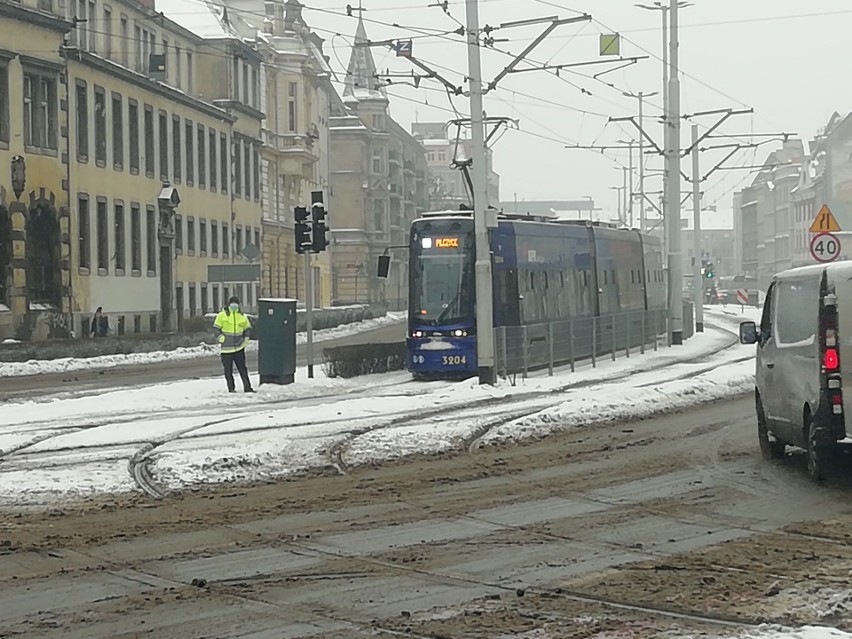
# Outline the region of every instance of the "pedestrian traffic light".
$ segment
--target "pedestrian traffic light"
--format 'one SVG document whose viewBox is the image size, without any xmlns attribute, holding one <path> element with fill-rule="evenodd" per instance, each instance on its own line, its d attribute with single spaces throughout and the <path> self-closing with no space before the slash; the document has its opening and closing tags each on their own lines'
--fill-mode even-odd
<svg viewBox="0 0 852 639">
<path fill-rule="evenodd" d="M 312 244 L 311 230 L 307 221 L 309 216 L 308 211 L 306 207 L 295 207 L 294 211 L 295 217 L 295 222 L 294 235 L 296 252 L 301 254 L 309 250 Z"/>
<path fill-rule="evenodd" d="M 713 279 L 715 276 L 714 268 L 714 264 L 710 263 L 708 263 L 704 270 L 706 280 L 707 279 Z"/>
<path fill-rule="evenodd" d="M 324 251 L 329 243 L 327 235 L 328 231 L 325 221 L 327 212 L 322 202 L 313 202 L 312 207 L 313 235 L 312 238 L 312 252 L 319 253 Z"/>
</svg>

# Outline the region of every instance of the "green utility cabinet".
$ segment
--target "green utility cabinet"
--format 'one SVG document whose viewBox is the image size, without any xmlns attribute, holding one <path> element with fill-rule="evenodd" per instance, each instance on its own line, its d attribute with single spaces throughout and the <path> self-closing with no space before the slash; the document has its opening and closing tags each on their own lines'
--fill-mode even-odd
<svg viewBox="0 0 852 639">
<path fill-rule="evenodd" d="M 259 299 L 259 307 L 257 323 L 257 336 L 259 343 L 259 353 L 258 368 L 260 384 L 290 384 L 294 382 L 296 366 L 296 337 L 297 325 L 296 300 L 288 299 L 265 299 Z"/>
</svg>

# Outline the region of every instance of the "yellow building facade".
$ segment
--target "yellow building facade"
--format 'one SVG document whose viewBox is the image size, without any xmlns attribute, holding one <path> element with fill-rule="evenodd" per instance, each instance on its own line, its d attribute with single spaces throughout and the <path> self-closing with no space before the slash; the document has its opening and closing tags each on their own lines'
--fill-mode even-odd
<svg viewBox="0 0 852 639">
<path fill-rule="evenodd" d="M 196 21 L 207 12 L 195 31 L 154 11 L 153 2 L 91 0 L 67 3 L 61 11 L 48 0 L 32 0 L 32 5 L 0 3 L 0 24 L 6 49 L 0 48 L 0 160 L 10 181 L 0 181 L 0 336 L 33 339 L 88 334 L 93 311 L 102 306 L 116 335 L 189 329 L 187 321 L 224 305 L 231 294 L 239 296 L 245 309 L 254 310 L 260 295 L 261 197 L 261 145 L 260 54 L 230 29 L 224 16 L 196 0 L 170 3 L 170 10 Z M 204 326 L 201 318 L 191 328 Z"/>
<path fill-rule="evenodd" d="M 0 32 L 4 33 L 0 47 L 0 338 L 37 339 L 70 335 L 71 282 L 70 229 L 68 202 L 65 125 L 67 109 L 64 62 L 59 52 L 65 35 L 72 27 L 70 23 L 47 10 L 49 3 L 32 1 L 16 4 L 0 3 Z"/>
</svg>

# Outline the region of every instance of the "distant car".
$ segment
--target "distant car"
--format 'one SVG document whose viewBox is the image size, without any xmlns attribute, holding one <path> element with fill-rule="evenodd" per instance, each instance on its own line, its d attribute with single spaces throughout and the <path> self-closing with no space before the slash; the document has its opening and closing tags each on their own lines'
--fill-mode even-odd
<svg viewBox="0 0 852 639">
<path fill-rule="evenodd" d="M 825 477 L 828 462 L 835 454 L 852 445 L 845 421 L 845 414 L 852 406 L 852 392 L 845 396 L 843 380 L 852 360 L 852 261 L 793 269 L 777 274 L 767 292 L 760 325 L 747 321 L 740 325 L 740 342 L 757 345 L 755 395 L 759 444 L 763 458 L 772 459 L 784 456 L 786 445 L 792 445 L 806 449 L 808 474 L 814 481 Z M 845 372 L 840 366 L 847 361 Z"/>
</svg>

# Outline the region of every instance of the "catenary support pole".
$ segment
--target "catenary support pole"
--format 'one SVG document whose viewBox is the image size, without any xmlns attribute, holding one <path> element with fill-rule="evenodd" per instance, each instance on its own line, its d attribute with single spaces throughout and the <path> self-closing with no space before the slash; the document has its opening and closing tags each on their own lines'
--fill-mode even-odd
<svg viewBox="0 0 852 639">
<path fill-rule="evenodd" d="M 472 153 L 472 173 L 476 255 L 475 270 L 477 349 L 477 361 L 480 384 L 495 384 L 495 368 L 493 322 L 492 277 L 489 230 L 486 218 L 488 202 L 485 141 L 483 116 L 483 97 L 480 54 L 478 0 L 466 0 L 467 44 L 469 69 L 470 105 Z"/>
<path fill-rule="evenodd" d="M 694 216 L 693 231 L 693 253 L 694 257 L 693 270 L 696 332 L 704 332 L 704 311 L 703 280 L 701 274 L 702 243 L 701 238 L 701 222 L 700 215 L 701 207 L 700 184 L 700 151 L 698 147 L 698 125 L 693 124 L 691 128 L 692 150 L 692 160 L 693 212 Z"/>
<path fill-rule="evenodd" d="M 313 282 L 311 260 L 311 254 L 309 248 L 304 253 L 305 282 L 306 300 L 306 324 L 307 360 L 308 378 L 314 378 L 313 365 L 312 317 L 313 311 Z"/>
<path fill-rule="evenodd" d="M 639 91 L 638 98 L 639 144 L 638 158 L 639 168 L 639 200 L 640 208 L 639 212 L 640 224 L 640 229 L 644 234 L 647 230 L 645 211 L 646 208 L 644 186 L 644 169 L 645 165 L 644 152 L 644 125 L 643 121 L 644 111 L 644 93 Z"/>
<path fill-rule="evenodd" d="M 681 345 L 683 340 L 682 276 L 683 266 L 681 257 L 680 188 L 681 184 L 680 161 L 681 150 L 680 139 L 680 89 L 678 65 L 678 0 L 670 0 L 670 16 L 671 20 L 669 61 L 670 65 L 668 94 L 668 146 L 666 156 L 666 174 L 667 182 L 666 197 L 668 238 L 669 308 L 671 320 L 671 340 L 673 345 Z"/>
</svg>

